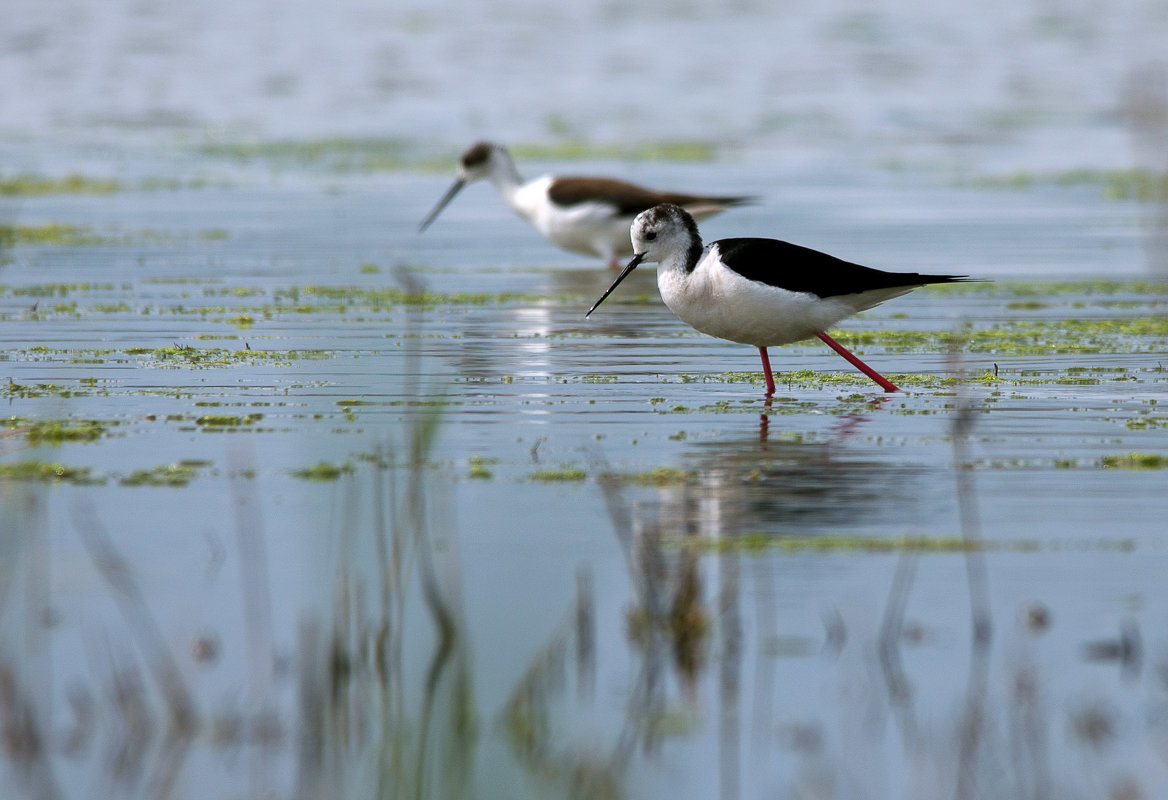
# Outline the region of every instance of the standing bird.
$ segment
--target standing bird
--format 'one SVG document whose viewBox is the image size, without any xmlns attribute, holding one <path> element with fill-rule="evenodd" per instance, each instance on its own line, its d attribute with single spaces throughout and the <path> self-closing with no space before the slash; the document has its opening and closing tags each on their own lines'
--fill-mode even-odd
<svg viewBox="0 0 1168 800">
<path fill-rule="evenodd" d="M 661 204 L 638 215 L 630 228 L 634 257 L 588 312 L 588 317 L 641 262 L 657 263 L 658 288 L 666 305 L 681 319 L 702 333 L 759 348 L 769 397 L 776 391 L 766 348 L 817 336 L 889 393 L 899 389 L 824 332 L 827 328 L 854 314 L 923 285 L 966 281 L 966 276 L 933 275 L 887 272 L 850 263 L 805 247 L 767 238 L 732 238 L 715 241 L 704 250 L 694 218 L 678 205 Z"/>
<path fill-rule="evenodd" d="M 501 145 L 479 141 L 461 156 L 458 177 L 418 227 L 423 232 L 466 184 L 484 178 L 493 183 L 510 207 L 530 223 L 548 240 L 564 250 L 604 258 L 614 270 L 620 266 L 619 257 L 632 254 L 628 232 L 631 221 L 639 213 L 659 204 L 672 203 L 685 208 L 694 218 L 703 219 L 733 206 L 749 202 L 754 198 L 739 196 L 703 196 L 655 191 L 615 179 L 565 176 L 544 176 L 524 183 L 507 150 Z"/>
</svg>

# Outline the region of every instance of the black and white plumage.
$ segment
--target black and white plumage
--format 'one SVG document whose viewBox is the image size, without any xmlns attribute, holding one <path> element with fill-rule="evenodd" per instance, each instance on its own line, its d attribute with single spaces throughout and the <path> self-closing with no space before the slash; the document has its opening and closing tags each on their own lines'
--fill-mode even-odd
<svg viewBox="0 0 1168 800">
<path fill-rule="evenodd" d="M 657 262 L 658 285 L 663 301 L 678 317 L 697 330 L 716 337 L 757 347 L 763 360 L 768 396 L 775 391 L 766 348 L 817 336 L 888 391 L 897 388 L 828 336 L 825 329 L 859 312 L 924 285 L 969 280 L 963 276 L 887 272 L 851 263 L 812 249 L 777 240 L 762 238 L 734 238 L 715 241 L 704 249 L 694 218 L 678 205 L 663 204 L 637 215 L 630 229 L 634 257 L 587 314 L 591 314 L 638 264 Z"/>
<path fill-rule="evenodd" d="M 545 176 L 526 182 L 522 180 L 506 148 L 493 143 L 479 142 L 461 156 L 458 178 L 420 224 L 420 230 L 425 230 L 464 186 L 483 178 L 494 184 L 508 205 L 556 246 L 569 251 L 604 258 L 615 268 L 619 266 L 618 257 L 632 254 L 628 232 L 630 223 L 637 214 L 661 203 L 672 203 L 681 206 L 699 220 L 732 206 L 748 202 L 753 198 L 738 196 L 708 196 L 656 191 L 612 178 L 565 176 Z"/>
</svg>

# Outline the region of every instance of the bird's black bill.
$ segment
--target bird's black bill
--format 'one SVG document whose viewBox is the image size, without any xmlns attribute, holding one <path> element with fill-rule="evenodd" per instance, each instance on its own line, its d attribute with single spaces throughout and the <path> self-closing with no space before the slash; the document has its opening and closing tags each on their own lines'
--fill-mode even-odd
<svg viewBox="0 0 1168 800">
<path fill-rule="evenodd" d="M 441 212 L 454 197 L 465 185 L 466 181 L 462 179 L 457 179 L 451 186 L 442 197 L 430 213 L 424 218 L 419 227 L 419 232 L 423 232 Z"/>
<path fill-rule="evenodd" d="M 638 265 L 643 259 L 645 254 L 635 254 L 627 265 L 609 287 L 589 310 L 586 314 L 586 318 L 595 310 Z"/>
</svg>

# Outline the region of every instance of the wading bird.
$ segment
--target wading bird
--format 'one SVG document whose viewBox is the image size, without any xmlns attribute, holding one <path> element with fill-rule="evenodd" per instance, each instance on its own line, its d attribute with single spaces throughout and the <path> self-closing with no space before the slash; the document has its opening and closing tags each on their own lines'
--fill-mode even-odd
<svg viewBox="0 0 1168 800">
<path fill-rule="evenodd" d="M 505 147 L 481 141 L 469 148 L 461 157 L 458 177 L 418 227 L 423 232 L 463 187 L 476 180 L 487 179 L 496 187 L 508 205 L 553 244 L 567 251 L 604 258 L 614 270 L 620 266 L 619 257 L 632 254 L 628 227 L 637 214 L 661 203 L 672 203 L 684 208 L 696 219 L 708 217 L 732 206 L 750 202 L 753 198 L 741 196 L 705 196 L 656 191 L 611 178 L 562 176 L 544 176 L 524 183 Z"/>
<path fill-rule="evenodd" d="M 887 391 L 897 391 L 897 387 L 824 332 L 839 321 L 920 286 L 969 280 L 964 276 L 888 272 L 854 264 L 805 247 L 767 238 L 732 238 L 714 241 L 704 250 L 694 217 L 678 205 L 664 203 L 639 214 L 631 225 L 632 259 L 588 312 L 588 317 L 640 263 L 657 263 L 658 286 L 664 303 L 682 320 L 702 333 L 759 348 L 769 398 L 776 391 L 767 349 L 816 336 Z"/>
</svg>

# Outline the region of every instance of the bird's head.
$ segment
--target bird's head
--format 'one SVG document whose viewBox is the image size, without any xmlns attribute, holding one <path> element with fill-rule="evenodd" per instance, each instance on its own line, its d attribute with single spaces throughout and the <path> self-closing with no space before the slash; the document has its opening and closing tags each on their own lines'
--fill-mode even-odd
<svg viewBox="0 0 1168 800">
<path fill-rule="evenodd" d="M 507 151 L 502 145 L 482 141 L 473 145 L 462 154 L 459 161 L 458 177 L 419 226 L 419 231 L 424 231 L 461 190 L 469 183 L 482 179 L 505 175 L 512 176 L 517 181 L 518 177 L 514 175 L 515 169 Z"/>
<path fill-rule="evenodd" d="M 587 318 L 640 263 L 658 263 L 667 261 L 676 254 L 684 254 L 686 264 L 695 264 L 702 248 L 700 235 L 693 217 L 680 206 L 672 204 L 660 204 L 640 213 L 633 221 L 630 232 L 634 255 L 622 272 L 587 313 Z"/>
</svg>

